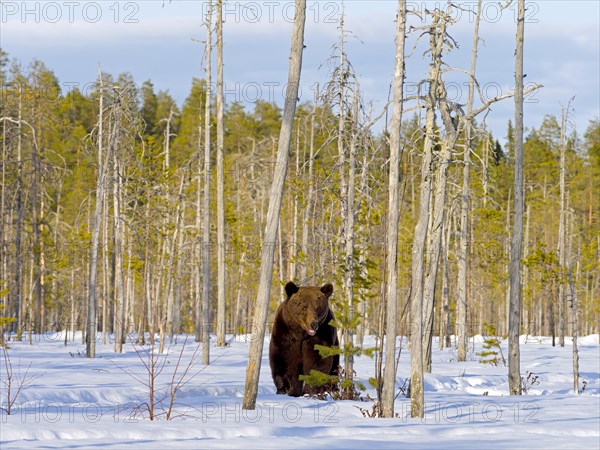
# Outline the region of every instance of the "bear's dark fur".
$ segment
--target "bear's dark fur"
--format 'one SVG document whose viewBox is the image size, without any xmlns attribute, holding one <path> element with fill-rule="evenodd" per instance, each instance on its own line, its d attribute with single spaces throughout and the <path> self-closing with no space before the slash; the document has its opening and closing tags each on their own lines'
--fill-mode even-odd
<svg viewBox="0 0 600 450">
<path fill-rule="evenodd" d="M 309 375 L 312 369 L 328 374 L 336 375 L 339 363 L 339 355 L 324 358 L 314 349 L 314 345 L 333 346 L 338 346 L 337 330 L 329 323 L 335 318 L 329 306 L 328 300 L 333 291 L 333 286 L 328 283 L 321 287 L 308 286 L 298 287 L 292 282 L 288 282 L 285 287 L 286 299 L 277 309 L 271 335 L 269 354 L 270 365 L 273 378 L 278 394 L 286 394 L 297 397 L 305 393 L 304 382 L 299 379 L 299 375 Z"/>
</svg>

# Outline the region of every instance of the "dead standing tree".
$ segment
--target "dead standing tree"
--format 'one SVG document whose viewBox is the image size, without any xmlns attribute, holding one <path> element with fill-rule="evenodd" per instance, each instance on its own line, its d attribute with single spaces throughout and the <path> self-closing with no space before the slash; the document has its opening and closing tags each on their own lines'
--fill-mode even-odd
<svg viewBox="0 0 600 450">
<path fill-rule="evenodd" d="M 457 310 L 456 315 L 457 361 L 466 361 L 467 348 L 468 344 L 467 331 L 467 281 L 469 229 L 469 206 L 470 184 L 470 154 L 472 150 L 472 123 L 468 122 L 465 129 L 465 142 L 463 176 L 463 182 L 461 198 L 460 223 L 460 240 L 458 254 Z M 475 76 L 479 36 L 479 27 L 481 15 L 482 0 L 479 0 L 475 20 L 471 60 L 471 66 L 468 93 L 467 113 L 471 112 L 473 108 Z"/>
<path fill-rule="evenodd" d="M 447 26 L 455 21 L 448 12 L 436 10 L 427 12 L 432 16 L 432 25 L 426 28 L 430 38 L 431 63 L 428 93 L 425 98 L 426 117 L 424 151 L 421 174 L 420 210 L 413 243 L 413 255 L 411 299 L 412 324 L 411 331 L 411 413 L 413 417 L 423 417 L 424 411 L 423 382 L 423 370 L 431 371 L 430 361 L 433 326 L 433 308 L 438 265 L 445 220 L 447 173 L 461 131 L 471 123 L 475 117 L 489 108 L 491 104 L 514 95 L 513 93 L 506 93 L 484 101 L 480 91 L 481 105 L 474 110 L 470 105 L 468 113 L 464 114 L 461 107 L 447 98 L 445 85 L 442 76 L 443 72 L 458 70 L 453 68 L 443 69 L 442 55 L 447 46 L 454 47 L 454 41 L 447 32 Z M 435 126 L 435 113 L 438 109 L 442 118 L 444 134 L 438 133 Z M 532 85 L 525 93 L 538 89 L 539 85 Z"/>
<path fill-rule="evenodd" d="M 202 362 L 205 366 L 210 363 L 210 335 L 209 337 L 210 325 L 210 191 L 211 169 L 211 142 L 210 131 L 211 127 L 210 122 L 211 115 L 210 111 L 211 101 L 211 54 L 212 48 L 211 44 L 212 32 L 211 24 L 212 20 L 213 7 L 212 0 L 209 4 L 206 21 L 207 33 L 206 48 L 206 88 L 204 127 L 204 177 L 203 210 L 202 265 L 202 278 L 203 282 L 202 295 L 202 307 L 197 319 L 199 325 L 201 321 L 201 335 L 197 330 L 197 336 L 202 342 Z"/>
<path fill-rule="evenodd" d="M 560 277 L 558 285 L 558 317 L 559 345 L 564 348 L 565 342 L 565 307 L 567 292 L 567 286 L 565 273 L 567 256 L 566 239 L 566 213 L 568 192 L 566 185 L 566 154 L 568 142 L 567 136 L 567 132 L 569 121 L 569 115 L 573 98 L 571 98 L 568 103 L 566 108 L 562 108 L 561 117 L 560 144 L 560 173 L 559 177 L 560 205 L 559 227 L 557 251 L 560 270 Z"/>
<path fill-rule="evenodd" d="M 99 113 L 97 129 L 98 163 L 96 187 L 96 201 L 92 224 L 92 230 L 90 256 L 89 283 L 89 288 L 87 302 L 86 350 L 86 356 L 89 358 L 95 358 L 95 347 L 96 341 L 97 319 L 96 313 L 97 309 L 96 284 L 97 274 L 99 237 L 102 217 L 106 182 L 107 164 L 108 158 L 103 151 L 103 134 L 104 90 L 103 86 L 102 73 L 99 71 Z"/>
<path fill-rule="evenodd" d="M 277 160 L 270 195 L 265 231 L 262 244 L 260 277 L 252 327 L 252 338 L 246 375 L 243 409 L 250 410 L 255 409 L 263 348 L 267 315 L 272 282 L 274 254 L 284 187 L 286 177 L 290 146 L 299 88 L 304 42 L 304 30 L 306 14 L 306 0 L 296 0 L 295 15 L 292 37 L 287 87 L 282 121 L 278 145 Z"/>
<path fill-rule="evenodd" d="M 394 407 L 396 368 L 395 364 L 397 324 L 398 256 L 398 239 L 400 179 L 400 163 L 402 159 L 401 134 L 401 121 L 403 109 L 403 88 L 405 72 L 404 56 L 406 19 L 406 0 L 398 0 L 395 65 L 393 85 L 393 111 L 390 136 L 390 150 L 388 200 L 388 213 L 386 239 L 387 248 L 386 271 L 387 290 L 386 295 L 386 332 L 385 355 L 386 364 L 384 372 L 383 389 L 383 396 L 381 400 L 382 412 L 382 417 L 394 417 Z"/>
<path fill-rule="evenodd" d="M 522 293 L 521 276 L 521 262 L 523 233 L 524 189 L 523 134 L 523 56 L 524 32 L 525 0 L 519 0 L 518 4 L 515 63 L 515 98 L 514 161 L 514 203 L 513 236 L 510 252 L 509 279 L 509 292 L 508 341 L 509 347 L 508 354 L 508 369 L 509 391 L 510 395 L 521 395 L 522 389 L 520 371 L 520 354 L 519 339 L 521 319 L 521 297 Z"/>
<path fill-rule="evenodd" d="M 222 11 L 223 7 L 222 0 L 218 0 L 216 5 L 217 11 L 216 23 L 217 55 L 217 82 L 216 105 L 216 122 L 217 134 L 216 138 L 217 168 L 217 327 L 217 345 L 222 346 L 226 345 L 225 337 L 226 325 L 226 271 L 225 248 L 225 221 L 224 178 L 224 154 L 223 99 L 223 24 Z"/>
<path fill-rule="evenodd" d="M 423 321 L 424 309 L 424 284 L 425 250 L 430 217 L 430 205 L 432 189 L 434 146 L 435 148 L 435 113 L 438 103 L 438 91 L 441 80 L 441 58 L 444 45 L 446 20 L 441 12 L 437 11 L 434 15 L 432 26 L 428 27 L 430 39 L 431 62 L 429 68 L 428 92 L 425 98 L 426 115 L 424 149 L 421 166 L 420 207 L 413 242 L 412 269 L 411 304 L 411 379 L 410 383 L 411 393 L 411 417 L 424 417 L 423 349 L 424 325 Z"/>
</svg>

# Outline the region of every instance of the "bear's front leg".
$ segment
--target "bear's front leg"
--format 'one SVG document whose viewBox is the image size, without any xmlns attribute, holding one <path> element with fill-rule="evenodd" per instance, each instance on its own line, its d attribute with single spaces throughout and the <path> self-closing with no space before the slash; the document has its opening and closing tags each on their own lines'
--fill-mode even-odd
<svg viewBox="0 0 600 450">
<path fill-rule="evenodd" d="M 289 382 L 290 388 L 288 392 L 288 395 L 296 397 L 299 397 L 303 395 L 303 390 L 304 382 L 300 380 L 299 376 L 303 373 L 301 364 L 295 368 L 295 370 L 290 370 L 289 377 Z"/>
<path fill-rule="evenodd" d="M 269 351 L 270 366 L 274 383 L 276 387 L 276 394 L 287 394 L 290 387 L 287 374 L 287 363 L 283 352 L 279 345 L 277 345 L 275 340 L 271 340 Z"/>
</svg>

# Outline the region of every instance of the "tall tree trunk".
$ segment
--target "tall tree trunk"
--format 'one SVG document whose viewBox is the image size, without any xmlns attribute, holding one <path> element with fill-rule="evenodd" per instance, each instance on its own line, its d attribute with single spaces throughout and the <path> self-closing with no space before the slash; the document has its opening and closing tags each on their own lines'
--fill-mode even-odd
<svg viewBox="0 0 600 450">
<path fill-rule="evenodd" d="M 578 300 L 574 282 L 571 263 L 572 251 L 573 221 L 573 214 L 571 209 L 570 219 L 569 221 L 570 224 L 568 232 L 569 240 L 567 251 L 569 263 L 567 268 L 569 280 L 570 294 L 571 325 L 572 341 L 572 353 L 573 375 L 573 385 L 575 394 L 579 394 L 579 360 L 578 345 L 577 341 L 579 332 L 578 323 Z"/>
<path fill-rule="evenodd" d="M 505 309 L 500 326 L 499 328 L 507 333 L 508 333 L 508 325 L 510 310 L 510 260 L 512 236 L 512 232 L 510 223 L 511 215 L 511 201 L 515 202 L 512 198 L 512 191 L 510 188 L 509 190 L 506 207 L 506 224 L 507 234 L 505 242 L 505 253 L 508 257 L 505 269 L 506 276 Z M 483 334 L 482 325 L 481 323 L 479 334 Z"/>
<path fill-rule="evenodd" d="M 216 36 L 217 42 L 217 86 L 216 101 L 217 155 L 217 284 L 217 345 L 222 346 L 226 345 L 225 335 L 226 329 L 226 271 L 225 248 L 225 215 L 224 182 L 224 139 L 223 116 L 223 26 L 222 12 L 223 6 L 222 0 L 217 0 Z"/>
<path fill-rule="evenodd" d="M 33 331 L 38 334 L 41 333 L 42 299 L 43 294 L 42 289 L 42 249 L 41 225 L 43 220 L 41 207 L 43 195 L 41 187 L 41 168 L 40 155 L 35 141 L 31 148 L 31 161 L 33 174 L 31 185 L 31 223 L 33 242 L 32 255 L 33 253 L 33 267 L 32 290 L 31 295 L 33 300 L 33 304 L 31 308 L 33 327 Z"/>
<path fill-rule="evenodd" d="M 441 309 L 440 320 L 439 347 L 441 351 L 444 347 L 450 348 L 451 344 L 450 329 L 451 325 L 450 318 L 450 297 L 449 274 L 449 258 L 448 258 L 451 235 L 452 224 L 448 217 L 442 244 L 442 287 L 440 311 Z"/>
<path fill-rule="evenodd" d="M 428 246 L 428 251 L 426 261 L 427 265 L 423 291 L 423 350 L 424 354 L 423 358 L 424 372 L 431 373 L 431 359 L 434 316 L 434 301 L 435 295 L 440 253 L 445 221 L 447 176 L 452 154 L 458 135 L 458 130 L 452 119 L 446 101 L 446 92 L 442 81 L 440 80 L 439 89 L 441 114 L 445 125 L 446 136 L 441 145 L 441 149 L 438 160 L 434 184 L 432 216 L 430 223 Z M 445 23 L 442 21 L 441 38 L 445 33 Z"/>
<path fill-rule="evenodd" d="M 560 200 L 559 232 L 558 239 L 558 255 L 560 271 L 560 276 L 558 288 L 558 323 L 559 345 L 564 348 L 565 342 L 565 300 L 567 287 L 565 282 L 566 254 L 566 159 L 567 133 L 568 119 L 571 99 L 565 108 L 563 108 L 561 116 L 560 153 L 560 173 L 559 178 Z"/>
<path fill-rule="evenodd" d="M 16 219 L 15 242 L 15 271 L 14 286 L 13 290 L 14 294 L 14 310 L 17 338 L 20 342 L 22 338 L 23 324 L 23 316 L 22 312 L 23 302 L 22 295 L 23 281 L 22 252 L 22 241 L 23 217 L 24 213 L 23 208 L 23 177 L 22 144 L 22 87 L 19 83 L 18 129 L 17 132 L 17 169 L 16 192 Z"/>
<path fill-rule="evenodd" d="M 358 128 L 358 111 L 359 113 L 358 93 L 355 93 L 353 109 L 353 113 L 354 120 L 351 141 L 349 146 L 348 171 L 348 182 L 346 192 L 346 198 L 342 200 L 346 202 L 346 214 L 344 228 L 345 259 L 344 264 L 344 295 L 348 304 L 348 320 L 353 321 L 355 312 L 354 285 L 354 256 L 355 240 L 354 236 L 355 220 L 356 153 Z M 351 350 L 344 352 L 344 366 L 345 378 L 349 384 L 352 382 L 354 370 L 354 356 Z M 344 346 L 354 346 L 354 330 L 348 326 L 344 331 Z"/>
<path fill-rule="evenodd" d="M 102 289 L 101 296 L 102 332 L 102 342 L 104 346 L 107 342 L 107 339 L 110 332 L 109 329 L 112 324 L 112 321 L 109 325 L 110 310 L 109 299 L 113 296 L 108 294 L 109 285 L 108 276 L 109 278 L 110 270 L 108 244 L 109 240 L 108 225 L 108 220 L 103 220 L 102 225 L 101 238 L 103 243 L 102 248 Z M 103 204 L 103 210 L 108 212 L 108 195 L 106 195 Z"/>
<path fill-rule="evenodd" d="M 299 189 L 295 188 L 292 199 L 293 207 L 292 227 L 291 236 L 291 242 L 289 256 L 289 270 L 288 279 L 296 281 L 297 277 L 298 243 L 298 225 L 299 203 Z M 300 175 L 300 123 L 298 123 L 296 135 L 295 176 L 297 180 Z"/>
<path fill-rule="evenodd" d="M 514 205 L 513 236 L 510 255 L 510 271 L 509 275 L 510 285 L 510 299 L 508 335 L 509 346 L 508 355 L 509 364 L 508 373 L 510 395 L 521 395 L 522 390 L 520 372 L 520 352 L 519 341 L 521 317 L 520 313 L 522 288 L 521 283 L 521 266 L 523 231 L 524 196 L 523 161 L 523 55 L 525 0 L 518 0 L 518 11 L 516 45 L 515 80 L 515 121 L 514 150 L 515 155 L 514 170 Z"/>
<path fill-rule="evenodd" d="M 0 267 L 0 279 L 4 280 L 8 280 L 8 265 L 7 236 L 6 219 L 8 215 L 5 211 L 6 176 L 6 166 L 8 161 L 7 146 L 7 137 L 6 130 L 7 120 L 2 120 L 2 159 L 0 163 L 2 167 L 2 175 L 0 183 Z M 4 328 L 0 333 L 0 342 L 3 342 L 3 336 Z M 10 295 L 8 296 L 9 306 L 12 306 Z M 11 314 L 10 309 L 4 313 Z M 11 212 L 11 224 L 12 222 L 12 210 Z M 10 292 L 11 285 L 8 286 Z"/>
<path fill-rule="evenodd" d="M 289 152 L 299 87 L 304 43 L 304 30 L 306 14 L 306 0 L 296 0 L 295 17 L 292 35 L 288 79 L 282 122 L 278 145 L 277 159 L 269 201 L 267 220 L 262 246 L 260 276 L 252 329 L 252 338 L 246 375 L 243 409 L 255 409 L 262 356 L 268 307 L 272 281 L 273 263 L 280 213 L 289 156 Z"/>
<path fill-rule="evenodd" d="M 203 232 L 202 255 L 202 278 L 203 282 L 202 297 L 202 364 L 206 365 L 210 364 L 210 250 L 210 192 L 211 170 L 211 138 L 210 134 L 211 104 L 211 82 L 212 76 L 211 72 L 212 34 L 212 22 L 213 6 L 212 1 L 209 1 L 207 16 L 206 63 L 206 90 L 204 127 L 205 125 L 204 138 L 204 182 L 203 205 Z"/>
<path fill-rule="evenodd" d="M 339 105 L 338 114 L 337 140 L 338 162 L 340 193 L 339 191 L 341 209 L 340 213 L 341 249 L 344 253 L 343 263 L 335 266 L 341 267 L 342 290 L 343 298 L 351 305 L 353 297 L 353 280 L 351 267 L 353 260 L 352 250 L 353 242 L 352 230 L 349 229 L 349 217 L 352 213 L 349 203 L 348 168 L 346 145 L 344 138 L 346 134 L 346 122 L 345 93 L 347 81 L 346 60 L 344 50 L 345 35 L 344 28 L 344 13 L 342 12 L 339 25 L 340 35 L 340 45 L 339 49 L 340 55 L 338 71 L 338 101 Z M 345 380 L 350 386 L 352 375 L 352 357 L 349 351 L 343 351 Z M 340 331 L 341 336 L 340 349 L 348 348 L 351 333 L 347 326 Z"/>
<path fill-rule="evenodd" d="M 203 161 L 202 157 L 203 145 L 203 129 L 203 118 L 201 106 L 200 107 L 197 149 L 197 155 L 198 161 L 196 183 L 196 210 L 195 221 L 196 235 L 194 245 L 194 255 L 196 259 L 196 263 L 192 272 L 194 297 L 193 312 L 195 321 L 194 324 L 194 332 L 195 342 L 200 343 L 202 339 L 202 244 L 202 205 Z M 206 91 L 208 96 L 208 88 Z"/>
<path fill-rule="evenodd" d="M 425 153 L 422 158 L 420 192 L 419 215 L 414 234 L 412 254 L 411 318 L 411 378 L 410 382 L 411 392 L 411 417 L 423 417 L 424 411 L 423 374 L 423 348 L 422 344 L 423 334 L 423 288 L 425 253 L 425 245 L 429 220 L 429 207 L 433 173 L 432 169 L 434 140 L 434 120 L 435 91 L 430 87 L 430 92 L 427 100 L 426 125 L 424 148 Z M 436 77 L 432 78 L 430 86 L 435 86 Z"/>
<path fill-rule="evenodd" d="M 119 170 L 118 149 L 119 143 L 118 134 L 121 126 L 120 121 L 120 112 L 117 105 L 114 119 L 113 128 L 116 138 L 111 144 L 111 152 L 113 163 L 113 178 L 112 182 L 113 192 L 113 217 L 114 223 L 113 227 L 114 239 L 114 293 L 115 311 L 114 315 L 115 351 L 121 354 L 124 337 L 125 320 L 123 254 L 123 221 L 121 215 L 121 187 Z"/>
<path fill-rule="evenodd" d="M 472 124 L 470 120 L 466 125 L 465 132 L 466 147 L 464 153 L 463 182 L 461 200 L 461 209 L 460 238 L 458 261 L 457 305 L 456 328 L 458 351 L 457 357 L 458 361 L 466 361 L 468 341 L 467 330 L 467 283 L 469 228 L 469 204 L 470 182 L 470 154 L 472 150 Z M 479 38 L 479 27 L 481 15 L 482 0 L 478 0 L 477 13 L 475 17 L 475 24 L 472 48 L 470 76 L 468 90 L 468 112 L 471 113 L 473 108 L 475 73 Z"/>
<path fill-rule="evenodd" d="M 424 358 L 423 340 L 424 336 L 424 321 L 425 307 L 424 303 L 425 253 L 430 217 L 430 207 L 432 195 L 432 184 L 434 175 L 433 166 L 433 153 L 436 145 L 435 136 L 435 110 L 438 103 L 441 67 L 441 58 L 445 36 L 439 36 L 441 23 L 445 20 L 438 11 L 434 16 L 434 20 L 430 33 L 430 43 L 431 55 L 429 86 L 426 102 L 426 117 L 424 147 L 424 154 L 422 158 L 419 215 L 415 230 L 413 242 L 412 269 L 411 304 L 411 379 L 410 383 L 411 393 L 411 417 L 424 417 L 424 389 L 423 380 Z"/>
<path fill-rule="evenodd" d="M 527 203 L 526 215 L 525 230 L 523 247 L 523 258 L 527 258 L 529 251 L 529 233 L 530 227 L 531 207 L 531 203 Z M 530 310 L 532 301 L 530 296 L 528 297 L 529 301 L 525 300 L 523 306 L 523 315 L 524 331 L 526 335 L 531 333 L 530 321 L 532 321 L 530 318 Z M 527 293 L 529 282 L 529 270 L 527 266 L 523 266 L 523 286 Z"/>
<path fill-rule="evenodd" d="M 175 293 L 176 284 L 178 283 L 176 266 L 178 266 L 178 262 L 180 250 L 179 238 L 183 232 L 183 224 L 184 220 L 183 215 L 183 191 L 185 187 L 187 174 L 183 173 L 181 177 L 179 189 L 177 196 L 175 215 L 174 231 L 169 243 L 169 249 L 165 243 L 166 254 L 168 252 L 166 284 L 165 293 L 167 300 L 167 311 L 166 330 L 172 342 L 175 333 L 177 317 Z"/>
<path fill-rule="evenodd" d="M 405 65 L 404 61 L 405 51 L 406 6 L 406 0 L 398 0 L 395 64 L 393 86 L 393 112 L 390 133 L 390 152 L 388 190 L 388 211 L 386 237 L 387 248 L 386 253 L 385 277 L 386 283 L 386 320 L 385 365 L 383 382 L 382 415 L 389 418 L 394 417 L 394 409 L 396 370 L 395 360 L 398 313 L 397 314 L 398 290 L 398 234 L 400 199 L 400 164 L 402 159 L 401 132 L 401 122 L 403 110 L 403 90 L 405 71 Z"/>
<path fill-rule="evenodd" d="M 316 101 L 315 100 L 310 118 L 310 136 L 309 151 L 308 174 L 308 188 L 304 210 L 304 214 L 302 228 L 302 235 L 301 250 L 303 255 L 303 259 L 300 270 L 300 280 L 306 282 L 308 271 L 308 261 L 312 260 L 309 256 L 310 248 L 312 245 L 310 238 L 310 228 L 313 218 L 312 216 L 314 200 L 314 167 L 315 151 L 314 153 L 315 127 Z"/>
<path fill-rule="evenodd" d="M 573 385 L 575 394 L 579 394 L 579 356 L 577 343 L 578 333 L 578 320 L 577 316 L 578 308 L 577 294 L 573 282 L 572 270 L 569 268 L 569 274 L 571 297 L 571 307 L 572 329 L 572 352 L 573 374 Z"/>
<path fill-rule="evenodd" d="M 92 226 L 90 257 L 89 284 L 88 288 L 87 309 L 86 344 L 86 357 L 95 359 L 97 320 L 97 304 L 96 285 L 98 258 L 99 235 L 103 213 L 104 194 L 106 179 L 107 162 L 108 158 L 103 156 L 103 75 L 99 70 L 99 109 L 98 132 L 98 170 L 96 186 L 96 200 Z"/>
</svg>

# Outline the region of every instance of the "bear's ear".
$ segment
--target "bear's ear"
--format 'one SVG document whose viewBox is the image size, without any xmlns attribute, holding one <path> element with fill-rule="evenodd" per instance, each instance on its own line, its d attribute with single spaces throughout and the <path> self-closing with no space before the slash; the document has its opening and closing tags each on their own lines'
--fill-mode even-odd
<svg viewBox="0 0 600 450">
<path fill-rule="evenodd" d="M 299 291 L 299 287 L 295 285 L 295 283 L 291 281 L 285 285 L 285 291 L 289 299 L 291 296 Z"/>
<path fill-rule="evenodd" d="M 328 298 L 332 295 L 333 291 L 333 287 L 331 283 L 327 283 L 321 288 L 321 292 L 324 293 L 327 298 Z"/>
</svg>

